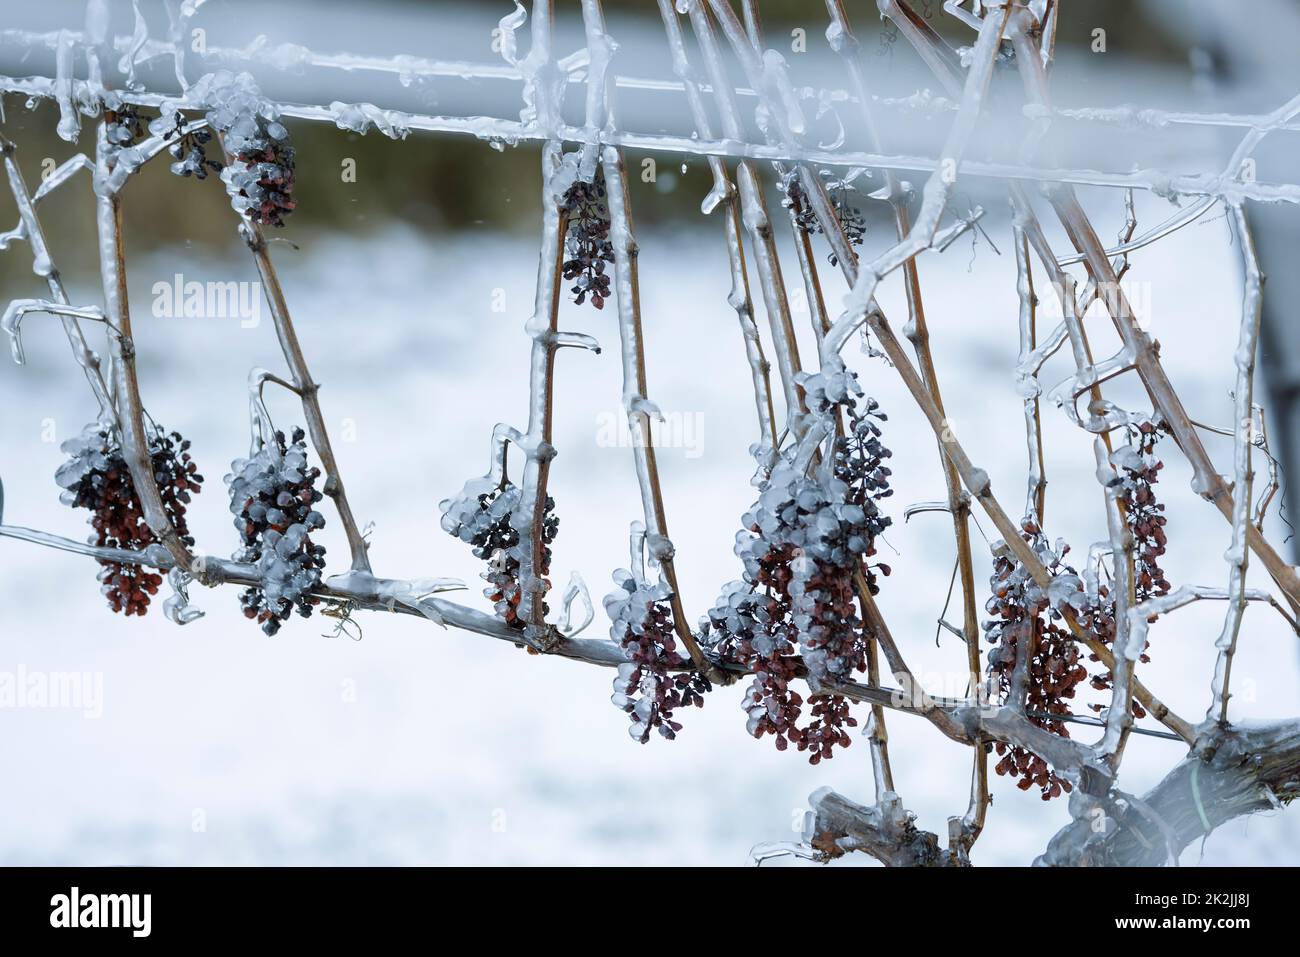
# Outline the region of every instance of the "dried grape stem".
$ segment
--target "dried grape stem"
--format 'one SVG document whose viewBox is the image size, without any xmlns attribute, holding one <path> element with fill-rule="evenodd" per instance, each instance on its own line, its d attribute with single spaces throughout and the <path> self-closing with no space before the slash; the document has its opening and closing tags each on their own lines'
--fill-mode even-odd
<svg viewBox="0 0 1300 957">
<path fill-rule="evenodd" d="M 674 628 L 698 670 L 708 669 L 708 664 L 688 624 L 674 563 L 674 550 L 669 534 L 649 415 L 654 408 L 648 398 L 639 284 L 638 248 L 633 231 L 627 175 L 621 152 L 613 146 L 602 149 L 600 158 L 606 184 L 612 237 L 615 253 L 615 281 L 623 374 L 623 403 L 631 435 L 646 527 L 646 545 L 652 559 L 660 566 L 671 593 L 669 597 Z M 604 21 L 599 0 L 583 0 L 583 15 L 589 46 L 608 42 L 604 32 Z M 607 91 L 602 91 L 601 103 L 608 103 Z"/>
</svg>

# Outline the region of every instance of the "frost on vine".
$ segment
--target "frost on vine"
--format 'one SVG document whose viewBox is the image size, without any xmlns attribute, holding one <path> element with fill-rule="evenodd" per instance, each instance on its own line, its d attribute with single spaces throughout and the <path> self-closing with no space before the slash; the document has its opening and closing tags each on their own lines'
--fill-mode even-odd
<svg viewBox="0 0 1300 957">
<path fill-rule="evenodd" d="M 528 621 L 520 614 L 522 594 L 519 572 L 523 557 L 520 528 L 527 529 L 533 517 L 519 508 L 522 492 L 506 479 L 497 484 L 486 478 L 469 481 L 458 496 L 440 503 L 442 529 L 471 546 L 474 556 L 486 562 L 488 567 L 480 574 L 488 584 L 483 593 L 493 604 L 496 614 L 513 628 L 524 630 Z M 547 495 L 542 526 L 542 561 L 537 570 L 544 591 L 549 591 L 552 545 L 558 533 L 559 518 L 554 514 L 554 500 Z M 543 611 L 549 614 L 549 606 L 543 603 Z"/>
<path fill-rule="evenodd" d="M 288 442 L 281 431 L 249 458 L 236 460 L 225 479 L 230 492 L 230 509 L 243 546 L 232 557 L 257 566 L 261 584 L 244 590 L 239 600 L 245 617 L 257 621 L 268 636 L 275 635 L 294 610 L 307 618 L 319 600 L 311 593 L 320 586 L 326 548 L 311 541 L 310 533 L 323 527 L 326 520 L 314 507 L 323 497 L 314 486 L 321 473 L 317 467 L 308 467 L 304 431 L 295 428 Z"/>
<path fill-rule="evenodd" d="M 63 490 L 59 500 L 66 505 L 91 511 L 89 522 L 95 531 L 87 540 L 93 546 L 142 551 L 158 542 L 147 523 L 116 433 L 99 425 L 90 425 L 78 436 L 62 443 L 61 450 L 70 457 L 56 472 L 56 482 Z M 155 425 L 147 433 L 149 459 L 167 517 L 182 542 L 191 547 L 195 542 L 186 525 L 186 510 L 192 495 L 200 492 L 203 480 L 189 454 L 190 442 Z M 142 565 L 101 560 L 98 578 L 112 611 L 129 615 L 145 615 L 162 582 L 162 576 Z"/>
</svg>

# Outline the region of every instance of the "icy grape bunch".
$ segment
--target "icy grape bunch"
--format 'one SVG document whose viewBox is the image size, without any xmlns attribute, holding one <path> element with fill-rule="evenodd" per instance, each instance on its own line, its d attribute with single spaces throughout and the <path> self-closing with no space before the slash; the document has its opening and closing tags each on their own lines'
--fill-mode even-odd
<svg viewBox="0 0 1300 957">
<path fill-rule="evenodd" d="M 312 542 L 309 534 L 325 525 L 324 517 L 313 507 L 323 496 L 313 485 L 321 473 L 318 468 L 308 468 L 304 431 L 295 427 L 288 443 L 279 431 L 250 458 L 235 461 L 226 480 L 230 494 L 230 507 L 244 546 L 232 557 L 257 566 L 261 585 L 249 588 L 240 595 L 244 616 L 257 621 L 267 635 L 274 636 L 295 609 L 303 617 L 309 617 L 318 601 L 311 593 L 320 585 L 326 548 Z"/>
<path fill-rule="evenodd" d="M 144 137 L 144 124 L 137 107 L 116 102 L 112 107 L 106 101 L 105 108 L 105 133 L 107 142 L 118 149 L 130 147 Z"/>
<path fill-rule="evenodd" d="M 609 239 L 611 226 L 603 174 L 598 174 L 592 182 L 576 181 L 564 195 L 564 207 L 568 222 L 566 241 L 566 260 L 562 263 L 563 278 L 576 282 L 571 290 L 576 304 L 581 305 L 590 294 L 592 306 L 600 310 L 611 295 L 610 280 L 605 264 L 614 262 L 613 246 Z"/>
<path fill-rule="evenodd" d="M 866 668 L 867 633 L 856 607 L 858 574 L 872 593 L 877 590 L 874 568 L 888 575 L 888 566 L 870 564 L 878 537 L 890 523 L 877 502 L 890 495 L 888 449 L 883 446 L 879 424 L 885 420 L 874 400 L 857 401 L 862 393 L 853 374 L 841 371 L 801 376 L 811 416 L 830 438 L 819 464 L 796 450 L 786 453 L 760 485 L 760 498 L 744 517 L 734 550 L 745 566 L 744 587 L 733 585 L 711 614 L 711 628 L 756 676 L 744 700 L 752 735 L 774 734 L 779 750 L 792 743 L 815 764 L 852 742 L 845 728 L 856 726 L 845 698 L 823 690 Z M 803 702 L 788 686 L 797 673 L 796 644 L 814 694 L 808 727 L 796 726 Z M 837 425 L 846 416 L 847 429 Z"/>
<path fill-rule="evenodd" d="M 619 645 L 628 661 L 619 665 L 613 684 L 612 704 L 630 715 L 629 735 L 641 743 L 647 743 L 654 730 L 671 741 L 683 727 L 673 716 L 678 707 L 703 706 L 703 695 L 711 690 L 711 682 L 698 672 L 671 673 L 687 662 L 677 651 L 670 601 L 672 593 L 663 581 L 653 585 L 640 580 L 626 569 L 618 569 L 613 576 L 617 589 L 604 599 L 604 607 L 611 621 L 610 635 Z"/>
<path fill-rule="evenodd" d="M 848 180 L 834 178 L 830 171 L 824 169 L 819 172 L 834 214 L 850 247 L 860 247 L 865 237 L 866 227 L 865 217 L 859 208 L 852 203 L 857 191 Z M 789 210 L 798 228 L 805 234 L 809 236 L 823 232 L 821 226 L 798 179 L 798 170 L 791 170 L 782 179 L 780 184 L 783 192 L 782 205 Z M 832 251 L 827 257 L 832 266 L 838 266 L 838 257 Z"/>
<path fill-rule="evenodd" d="M 208 125 L 223 136 L 225 149 L 234 159 L 225 165 L 207 159 L 203 148 L 208 136 L 202 131 L 179 137 L 172 154 L 178 161 L 171 170 L 179 175 L 204 177 L 204 168 L 219 170 L 234 209 L 255 223 L 283 227 L 285 218 L 296 206 L 291 194 L 294 186 L 295 156 L 277 106 L 262 95 L 250 74 L 224 71 L 204 75 L 190 89 L 184 99 L 166 102 L 159 118 L 149 125 L 156 135 L 174 136 L 185 125 L 181 110 L 195 103 L 203 104 Z"/>
<path fill-rule="evenodd" d="M 994 617 L 983 625 L 988 641 L 995 645 L 988 655 L 988 666 L 999 700 L 1009 703 L 1016 690 L 1017 670 L 1023 670 L 1024 698 L 1021 702 L 1033 723 L 1063 737 L 1070 737 L 1066 723 L 1051 716 L 1069 717 L 1077 687 L 1089 677 L 1072 634 L 1061 624 L 1062 616 L 1055 606 L 1063 601 L 1083 617 L 1087 609 L 1087 598 L 1075 570 L 1063 561 L 1070 548 L 1061 539 L 1051 546 L 1037 523 L 1027 519 L 1022 523 L 1022 536 L 1054 577 L 1050 589 L 1041 589 L 1024 566 L 1004 551 L 997 556 L 990 582 L 992 594 L 985 609 Z M 995 749 L 1001 758 L 995 767 L 997 773 L 1019 779 L 1017 784 L 1023 791 L 1038 786 L 1043 800 L 1050 800 L 1072 789 L 1070 783 L 1049 766 L 1043 758 L 1021 747 L 998 742 Z"/>
<path fill-rule="evenodd" d="M 178 112 L 175 116 L 176 125 L 168 135 L 168 139 L 176 139 L 169 147 L 169 154 L 177 161 L 171 164 L 170 170 L 173 174 L 185 177 L 193 176 L 198 179 L 205 179 L 209 171 L 220 173 L 225 166 L 220 161 L 209 159 L 205 148 L 212 138 L 212 133 L 206 129 L 200 129 L 189 132 L 185 131 L 183 117 Z"/>
<path fill-rule="evenodd" d="M 143 551 L 158 541 L 147 524 L 117 437 L 109 430 L 93 424 L 60 447 L 70 457 L 56 472 L 56 482 L 64 490 L 59 498 L 63 504 L 92 511 L 90 522 L 95 531 L 88 541 L 95 546 Z M 195 542 L 187 527 L 185 514 L 192 495 L 200 492 L 203 479 L 189 453 L 190 443 L 177 433 L 169 434 L 156 426 L 147 436 L 151 463 L 166 514 L 181 540 L 191 547 Z M 144 615 L 162 583 L 162 576 L 143 565 L 102 561 L 98 579 L 112 611 L 129 615 Z"/>
<path fill-rule="evenodd" d="M 493 604 L 496 614 L 512 627 L 523 630 L 528 622 L 520 615 L 521 593 L 519 578 L 520 561 L 523 557 L 519 524 L 527 528 L 532 516 L 519 511 L 520 489 L 508 481 L 497 485 L 486 478 L 469 481 L 458 496 L 439 503 L 442 513 L 441 526 L 445 531 L 470 545 L 475 556 L 489 564 L 481 575 L 488 584 L 483 593 Z M 554 500 L 547 495 L 542 526 L 542 560 L 538 573 L 547 589 L 552 553 L 551 546 L 558 532 L 559 519 L 554 514 Z M 544 613 L 550 609 L 544 604 Z"/>
<path fill-rule="evenodd" d="M 755 591 L 745 582 L 730 583 L 702 626 L 702 640 L 721 660 L 743 662 L 754 672 L 754 678 L 745 693 L 742 705 L 748 717 L 746 732 L 756 738 L 773 734 L 777 749 L 784 752 L 791 743 L 798 747 L 804 743 L 804 733 L 797 723 L 802 712 L 803 698 L 791 685 L 800 674 L 797 633 L 789 620 L 789 602 L 784 586 L 771 587 L 779 577 L 789 578 L 788 562 L 778 553 L 774 560 L 767 561 L 763 577 L 768 584 L 764 591 Z"/>
<path fill-rule="evenodd" d="M 1142 603 L 1169 593 L 1172 587 L 1159 563 L 1167 548 L 1165 506 L 1157 500 L 1154 487 L 1163 464 L 1155 454 L 1155 445 L 1163 433 L 1156 423 L 1144 422 L 1131 428 L 1128 445 L 1115 450 L 1111 457 L 1120 480 L 1119 497 L 1124 505 L 1124 517 L 1134 542 L 1134 603 Z M 1084 622 L 1104 645 L 1112 645 L 1115 635 L 1115 602 L 1105 586 L 1100 586 L 1094 604 Z M 1098 691 L 1109 691 L 1113 685 L 1113 673 L 1104 668 L 1092 677 L 1091 686 Z M 1147 711 L 1135 697 L 1132 702 L 1132 712 L 1135 718 L 1143 718 Z M 1150 662 L 1145 646 L 1139 656 L 1142 663 Z M 1089 708 L 1100 713 L 1105 706 L 1093 703 Z M 1095 653 L 1088 656 L 1090 661 L 1099 662 L 1100 658 Z"/>
</svg>

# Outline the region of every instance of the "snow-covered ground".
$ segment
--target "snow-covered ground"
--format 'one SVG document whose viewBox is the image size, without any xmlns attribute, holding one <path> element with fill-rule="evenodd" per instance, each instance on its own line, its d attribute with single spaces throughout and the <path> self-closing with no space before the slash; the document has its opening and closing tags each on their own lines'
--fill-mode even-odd
<svg viewBox="0 0 1300 957">
<path fill-rule="evenodd" d="M 72 864 L 399 863 L 739 864 L 753 843 L 793 839 L 808 793 L 824 784 L 869 801 L 871 772 L 864 741 L 820 768 L 745 735 L 739 687 L 715 690 L 675 742 L 633 743 L 624 716 L 609 704 L 611 671 L 528 655 L 502 643 L 399 616 L 363 615 L 364 638 L 326 637 L 328 619 L 294 620 L 273 640 L 240 617 L 235 589 L 193 594 L 207 617 L 180 629 L 160 614 L 126 621 L 104 609 L 89 559 L 0 539 L 0 669 L 102 673 L 102 717 L 51 709 L 0 709 L 6 785 L 0 803 L 0 862 Z M 438 502 L 485 468 L 489 433 L 498 420 L 522 426 L 536 247 L 521 237 L 421 235 L 395 227 L 370 238 L 296 236 L 304 248 L 275 250 L 359 520 L 374 523 L 372 558 L 381 576 L 459 576 L 471 586 L 461 599 L 483 608 L 474 557 L 438 528 Z M 721 222 L 640 237 L 650 395 L 681 428 L 660 459 L 686 608 L 700 616 L 739 569 L 730 542 L 752 495 L 747 447 L 755 436 L 748 373 L 727 292 Z M 197 261 L 183 250 L 133 259 L 130 276 L 145 401 L 155 420 L 190 437 L 207 484 L 190 513 L 200 549 L 224 555 L 236 546 L 220 478 L 247 446 L 245 375 L 251 366 L 281 367 L 270 320 L 154 318 L 150 309 L 155 281 L 255 279 L 248 260 Z M 936 357 L 954 428 L 1011 512 L 1021 509 L 1025 466 L 1015 367 L 1014 262 L 1004 251 L 957 249 L 921 260 Z M 626 524 L 638 516 L 630 450 L 608 440 L 621 395 L 617 354 L 560 353 L 553 491 L 561 518 L 554 577 L 580 571 L 598 601 L 627 554 Z M 865 387 L 891 416 L 884 441 L 895 451 L 891 576 L 880 601 L 914 668 L 936 693 L 960 693 L 963 654 L 949 635 L 935 645 L 935 626 L 953 563 L 949 526 L 941 513 L 901 520 L 903 506 L 943 496 L 934 445 L 892 369 L 849 346 Z M 1145 306 L 1171 376 L 1199 421 L 1227 425 L 1239 295 L 1237 255 L 1222 221 L 1191 226 L 1134 260 L 1135 301 Z M 0 366 L 0 474 L 5 482 L 4 522 L 83 536 L 82 517 L 57 504 L 58 442 L 78 432 L 92 409 L 55 325 L 34 320 L 26 334 L 28 366 Z M 898 714 L 888 719 L 898 788 L 925 828 L 945 833 L 947 816 L 964 810 L 970 753 Z M 1205 711 L 1220 609 L 1208 603 L 1177 612 L 1155 629 L 1145 681 L 1177 711 L 1195 720 Z M 1294 715 L 1300 671 L 1295 638 L 1271 610 L 1250 609 L 1234 673 L 1237 717 Z M 1048 411 L 1048 534 L 1069 539 L 1079 559 L 1104 530 L 1088 441 Z M 1189 471 L 1171 447 L 1160 490 L 1169 505 L 1169 577 L 1176 583 L 1225 583 L 1228 525 L 1189 491 Z M 978 863 L 1027 863 L 1066 817 L 1063 802 L 1044 803 L 997 778 L 988 829 L 974 852 Z M 1185 863 L 1300 864 L 1300 821 L 1293 810 L 1235 822 L 1186 854 Z M 1140 794 L 1178 760 L 1179 746 L 1141 737 L 1131 743 L 1121 782 Z M 561 326 L 615 341 L 613 316 L 567 305 Z M 1114 199 L 1092 205 L 1107 234 L 1121 225 Z M 300 421 L 292 402 L 277 394 L 271 408 L 278 426 Z M 901 324 L 902 288 L 891 280 L 881 302 Z M 1143 199 L 1138 213 L 1148 225 L 1168 214 L 1163 202 Z M 335 568 L 344 552 L 333 516 L 325 537 Z M 704 191 L 705 170 L 695 164 L 680 186 Z M 978 583 L 987 582 L 988 553 L 978 556 Z"/>
</svg>

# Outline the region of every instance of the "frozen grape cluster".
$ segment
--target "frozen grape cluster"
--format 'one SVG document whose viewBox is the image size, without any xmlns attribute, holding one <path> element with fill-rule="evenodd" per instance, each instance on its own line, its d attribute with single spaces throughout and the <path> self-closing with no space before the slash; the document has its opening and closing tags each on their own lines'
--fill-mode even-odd
<svg viewBox="0 0 1300 957">
<path fill-rule="evenodd" d="M 444 530 L 470 545 L 474 556 L 489 563 L 482 576 L 488 583 L 483 595 L 492 601 L 496 614 L 512 627 L 523 630 L 528 622 L 521 614 L 522 591 L 519 573 L 523 555 L 519 527 L 528 528 L 532 517 L 520 511 L 521 490 L 508 481 L 496 485 L 485 478 L 468 482 L 458 497 L 442 501 L 440 505 L 443 514 L 441 525 Z M 544 591 L 549 589 L 549 578 L 553 543 L 558 532 L 559 519 L 554 513 L 555 501 L 547 495 L 542 526 L 542 562 L 537 570 Z M 543 604 L 543 613 L 549 613 L 549 606 Z"/>
<path fill-rule="evenodd" d="M 1046 590 L 1036 583 L 1026 567 L 1004 549 L 996 558 L 990 583 L 992 593 L 985 610 L 993 617 L 983 625 L 987 640 L 994 645 L 988 656 L 989 669 L 999 701 L 1008 702 L 1017 693 L 1017 671 L 1023 655 L 1026 660 L 1023 670 L 1023 704 L 1031 722 L 1065 738 L 1070 736 L 1065 722 L 1052 716 L 1068 717 L 1073 713 L 1069 705 L 1079 685 L 1089 677 L 1073 635 L 1063 626 L 1062 603 L 1083 617 L 1089 606 L 1081 581 L 1064 559 L 1070 547 L 1060 540 L 1051 545 L 1035 522 L 1027 518 L 1022 524 L 1022 536 L 1054 578 Z M 1037 786 L 1044 801 L 1071 790 L 1069 782 L 1052 770 L 1044 759 L 1023 748 L 998 741 L 996 749 L 1001 758 L 995 767 L 996 773 L 1018 778 L 1017 786 L 1024 790 Z"/>
<path fill-rule="evenodd" d="M 1168 594 L 1172 587 L 1159 563 L 1167 548 L 1165 506 L 1157 500 L 1154 488 L 1164 464 L 1155 456 L 1155 447 L 1163 432 L 1156 423 L 1144 422 L 1130 428 L 1129 443 L 1111 456 L 1120 479 L 1119 499 L 1123 503 L 1126 523 L 1134 542 L 1134 598 L 1137 603 Z M 1114 601 L 1103 584 L 1084 623 L 1103 644 L 1110 645 L 1116 636 Z M 1104 668 L 1090 679 L 1093 689 L 1107 692 L 1112 686 L 1113 674 Z M 1135 697 L 1132 702 L 1133 717 L 1143 718 L 1147 712 Z M 1145 663 L 1151 659 L 1144 648 L 1140 654 L 1140 661 Z M 1102 711 L 1104 705 L 1091 704 L 1092 711 Z M 1090 653 L 1089 660 L 1099 662 L 1099 656 Z"/>
<path fill-rule="evenodd" d="M 609 238 L 611 227 L 603 174 L 598 174 L 591 182 L 575 181 L 564 195 L 564 207 L 568 220 L 566 243 L 566 259 L 562 265 L 564 279 L 576 282 L 571 290 L 576 304 L 581 305 L 589 295 L 595 309 L 603 309 L 604 302 L 611 297 L 610 280 L 605 264 L 614 262 L 613 247 Z"/>
<path fill-rule="evenodd" d="M 834 178 L 830 171 L 822 170 L 820 176 L 830 200 L 832 209 L 851 248 L 861 246 L 866 232 L 865 217 L 859 208 L 852 203 L 856 189 L 846 180 Z M 797 226 L 804 234 L 811 235 L 823 232 L 821 226 L 798 179 L 798 171 L 792 170 L 785 175 L 781 182 L 783 193 L 782 205 L 790 210 Z M 838 258 L 833 251 L 828 257 L 831 266 L 838 265 Z"/>
<path fill-rule="evenodd" d="M 791 685 L 800 673 L 797 633 L 790 620 L 788 588 L 779 584 L 784 578 L 788 587 L 789 564 L 779 552 L 769 557 L 762 591 L 757 591 L 745 582 L 731 582 L 703 625 L 704 640 L 721 659 L 744 662 L 754 676 L 741 704 L 748 716 L 747 732 L 755 738 L 773 734 L 777 750 L 785 751 L 791 743 L 798 747 L 804 743 L 803 734 L 797 723 L 802 711 L 803 698 Z"/>
<path fill-rule="evenodd" d="M 219 171 L 235 210 L 255 223 L 283 226 L 285 217 L 296 207 L 292 197 L 295 163 L 294 149 L 287 145 L 288 131 L 280 121 L 279 109 L 262 95 L 250 74 L 223 70 L 205 75 L 190 88 L 185 100 L 166 104 L 150 129 L 158 135 L 175 136 L 186 124 L 180 110 L 190 103 L 203 103 L 209 128 L 223 134 L 225 150 L 234 158 L 228 165 L 207 159 L 204 147 L 211 135 L 207 130 L 179 136 L 171 154 L 178 160 L 171 168 L 177 175 L 204 177 L 206 168 Z"/>
<path fill-rule="evenodd" d="M 288 442 L 281 431 L 249 458 L 236 460 L 225 480 L 229 488 L 231 511 L 243 545 L 233 559 L 257 566 L 260 584 L 243 591 L 240 601 L 245 616 L 258 622 L 266 634 L 273 637 L 294 610 L 307 618 L 318 601 L 311 593 L 320 586 L 326 548 L 311 542 L 310 534 L 324 526 L 326 520 L 314 507 L 323 497 L 314 486 L 321 473 L 318 468 L 308 466 L 304 431 L 296 427 Z"/>
<path fill-rule="evenodd" d="M 89 521 L 94 531 L 88 543 L 101 547 L 144 550 L 158 541 L 148 526 L 117 436 L 111 431 L 94 424 L 60 447 L 70 458 L 56 471 L 56 482 L 63 490 L 59 500 L 70 507 L 88 509 L 92 514 Z M 200 492 L 203 479 L 189 453 L 190 441 L 153 425 L 147 436 L 151 464 L 166 515 L 183 543 L 191 547 L 195 543 L 186 524 L 186 510 L 192 495 Z M 143 616 L 162 583 L 162 576 L 144 565 L 102 561 L 98 579 L 113 612 Z"/>
<path fill-rule="evenodd" d="M 144 136 L 144 124 L 137 107 L 119 102 L 112 107 L 105 103 L 105 136 L 110 145 L 117 148 L 131 147 Z"/>
<path fill-rule="evenodd" d="M 612 703 L 630 716 L 629 734 L 640 743 L 647 743 L 655 729 L 664 738 L 672 740 L 683 727 L 673 716 L 679 707 L 703 706 L 703 695 L 711 690 L 711 684 L 705 676 L 693 671 L 677 671 L 687 662 L 677 651 L 670 601 L 671 593 L 665 583 L 648 584 L 623 568 L 614 573 L 616 590 L 605 598 L 604 606 L 611 621 L 611 636 L 619 645 L 628 661 L 619 666 L 613 685 Z"/>
<path fill-rule="evenodd" d="M 206 151 L 207 144 L 212 140 L 212 133 L 207 129 L 199 129 L 186 132 L 184 118 L 179 112 L 174 115 L 175 126 L 166 135 L 168 140 L 174 140 L 167 149 L 175 161 L 169 168 L 173 174 L 185 177 L 193 176 L 198 179 L 205 179 L 210 171 L 220 173 L 224 167 L 222 162 L 208 158 Z"/>
<path fill-rule="evenodd" d="M 751 735 L 775 734 L 778 749 L 794 744 L 816 763 L 852 742 L 845 728 L 856 726 L 844 697 L 825 690 L 865 669 L 868 634 L 857 608 L 856 576 L 863 573 L 873 594 L 876 588 L 875 568 L 888 575 L 888 566 L 869 564 L 876 551 L 876 540 L 891 523 L 878 504 L 891 493 L 887 460 L 891 454 L 881 441 L 880 423 L 886 420 L 873 399 L 858 400 L 862 393 L 853 374 L 841 370 L 800 377 L 811 414 L 831 436 L 820 462 L 804 466 L 802 457 L 788 453 L 761 482 L 759 499 L 745 515 L 734 547 L 745 568 L 744 582 L 733 585 L 710 615 L 710 629 L 725 651 L 734 654 L 757 675 L 745 698 Z M 801 730 L 796 724 L 803 703 L 788 685 L 794 675 L 796 647 L 815 697 L 811 724 Z M 838 429 L 841 414 L 848 424 Z"/>
</svg>

